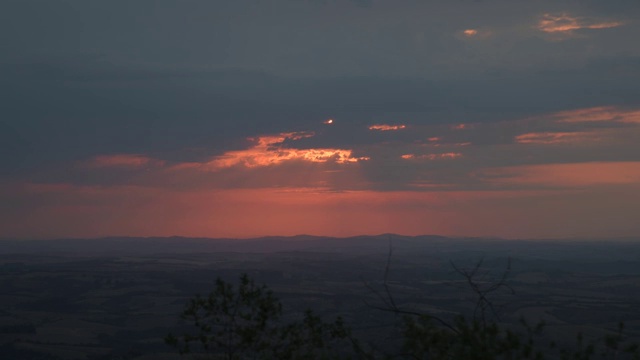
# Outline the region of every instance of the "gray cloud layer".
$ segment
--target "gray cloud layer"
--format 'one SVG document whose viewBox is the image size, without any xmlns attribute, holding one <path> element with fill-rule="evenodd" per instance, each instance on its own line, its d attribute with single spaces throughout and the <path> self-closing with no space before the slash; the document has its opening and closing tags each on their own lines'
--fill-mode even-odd
<svg viewBox="0 0 640 360">
<path fill-rule="evenodd" d="M 341 130 L 307 140 L 309 145 L 342 147 L 347 144 L 369 144 L 376 139 L 361 129 L 368 124 L 396 122 L 423 125 L 505 121 L 559 110 L 604 105 L 640 106 L 640 47 L 630 41 L 640 28 L 633 19 L 640 11 L 636 1 L 541 2 L 515 3 L 503 1 L 269 1 L 126 1 L 92 2 L 67 0 L 63 1 L 4 1 L 0 6 L 0 69 L 2 105 L 0 109 L 0 175 L 13 176 L 56 164 L 86 159 L 99 154 L 140 153 L 171 161 L 195 161 L 247 145 L 244 138 L 260 134 L 318 129 L 323 119 L 334 118 L 342 124 Z M 623 25 L 606 29 L 574 31 L 562 40 L 536 30 L 535 25 L 542 13 L 559 13 L 605 21 L 618 21 Z M 478 37 L 467 38 L 460 33 L 465 29 L 478 29 Z M 493 143 L 488 133 L 486 143 Z"/>
</svg>

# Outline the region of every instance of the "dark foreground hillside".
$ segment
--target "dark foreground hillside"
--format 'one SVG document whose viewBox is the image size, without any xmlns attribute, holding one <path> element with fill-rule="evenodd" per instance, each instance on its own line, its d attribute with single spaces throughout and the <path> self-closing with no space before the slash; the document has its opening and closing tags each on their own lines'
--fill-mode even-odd
<svg viewBox="0 0 640 360">
<path fill-rule="evenodd" d="M 179 316 L 186 301 L 195 295 L 209 293 L 217 276 L 234 282 L 245 271 L 259 283 L 268 284 L 285 306 L 285 317 L 295 318 L 307 307 L 328 318 L 340 315 L 361 340 L 391 346 L 398 338 L 396 315 L 373 309 L 377 299 L 370 288 L 379 288 L 384 274 L 390 242 L 393 249 L 388 280 L 399 306 L 448 318 L 457 313 L 468 313 L 473 307 L 473 295 L 452 266 L 473 266 L 483 257 L 482 268 L 497 274 L 509 269 L 508 282 L 515 291 L 514 295 L 505 292 L 495 293 L 492 301 L 498 306 L 502 323 L 515 322 L 523 316 L 534 322 L 543 319 L 548 325 L 545 334 L 569 343 L 579 331 L 592 338 L 615 328 L 620 321 L 626 322 L 625 333 L 633 339 L 640 339 L 640 241 L 516 241 L 385 235 L 344 239 L 310 237 L 227 240 L 171 238 L 152 239 L 122 238 L 90 240 L 0 241 L 0 352 L 6 359 L 147 359 L 178 358 L 177 352 L 163 343 L 164 335 L 180 328 Z"/>
</svg>

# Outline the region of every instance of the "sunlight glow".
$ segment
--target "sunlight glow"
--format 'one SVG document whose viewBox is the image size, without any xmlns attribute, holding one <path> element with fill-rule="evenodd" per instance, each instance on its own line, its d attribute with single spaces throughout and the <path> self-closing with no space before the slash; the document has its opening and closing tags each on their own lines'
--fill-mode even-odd
<svg viewBox="0 0 640 360">
<path fill-rule="evenodd" d="M 333 162 L 343 164 L 369 160 L 369 157 L 353 157 L 352 150 L 346 149 L 324 148 L 298 149 L 283 146 L 286 140 L 297 140 L 314 136 L 314 133 L 282 133 L 278 135 L 262 136 L 249 139 L 255 142 L 253 146 L 244 150 L 230 151 L 220 156 L 205 164 L 205 169 L 214 170 L 236 166 L 243 166 L 249 168 L 276 165 L 288 161 L 292 161 L 296 160 L 316 163 Z"/>
<path fill-rule="evenodd" d="M 467 29 L 463 31 L 463 34 L 468 37 L 472 37 L 478 34 L 478 31 L 475 29 Z"/>
</svg>

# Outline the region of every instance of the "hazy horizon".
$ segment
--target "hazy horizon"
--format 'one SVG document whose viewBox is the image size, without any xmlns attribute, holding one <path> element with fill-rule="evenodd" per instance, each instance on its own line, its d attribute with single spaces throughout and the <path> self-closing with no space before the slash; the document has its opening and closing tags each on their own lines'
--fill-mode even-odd
<svg viewBox="0 0 640 360">
<path fill-rule="evenodd" d="M 596 237 L 559 237 L 535 238 L 531 237 L 509 238 L 493 236 L 449 236 L 437 234 L 421 234 L 413 235 L 390 233 L 382 233 L 378 234 L 362 234 L 343 236 L 336 236 L 312 234 L 278 235 L 266 235 L 247 237 L 216 237 L 172 235 L 149 235 L 145 236 L 113 235 L 90 237 L 25 237 L 21 238 L 15 237 L 0 237 L 0 241 L 17 241 L 34 242 L 45 241 L 51 242 L 60 241 L 80 241 L 121 240 L 125 239 L 138 240 L 151 240 L 155 239 L 170 240 L 181 240 L 248 241 L 290 240 L 294 241 L 323 240 L 343 240 L 366 239 L 386 240 L 390 241 L 408 239 L 429 241 L 434 239 L 455 241 L 500 242 L 537 242 L 544 243 L 559 242 L 563 243 L 580 242 L 623 242 L 640 240 L 640 236 Z"/>
</svg>

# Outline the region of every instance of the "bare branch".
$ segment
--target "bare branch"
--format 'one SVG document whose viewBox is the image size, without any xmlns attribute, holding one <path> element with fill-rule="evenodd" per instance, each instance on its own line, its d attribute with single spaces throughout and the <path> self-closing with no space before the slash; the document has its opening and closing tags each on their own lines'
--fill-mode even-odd
<svg viewBox="0 0 640 360">
<path fill-rule="evenodd" d="M 384 280 L 383 284 L 388 298 L 393 308 L 397 308 L 396 304 L 391 292 L 390 292 L 388 284 L 388 276 L 390 268 L 391 261 L 393 250 L 392 246 L 391 239 L 389 239 L 389 249 L 387 258 L 387 262 L 385 267 Z"/>
<path fill-rule="evenodd" d="M 467 284 L 476 295 L 476 303 L 474 311 L 474 319 L 480 320 L 485 327 L 486 325 L 487 310 L 491 310 L 492 315 L 499 320 L 499 315 L 492 301 L 488 299 L 488 295 L 503 288 L 507 289 L 512 295 L 516 292 L 506 283 L 511 267 L 511 258 L 508 259 L 507 267 L 499 279 L 495 281 L 487 280 L 490 274 L 490 270 L 482 270 L 483 259 L 480 259 L 471 270 L 460 268 L 450 260 L 450 263 L 454 270 L 464 278 Z M 487 285 L 482 283 L 488 282 Z"/>
<path fill-rule="evenodd" d="M 431 314 L 427 314 L 410 310 L 400 309 L 397 305 L 389 286 L 388 277 L 389 277 L 391 261 L 393 253 L 393 249 L 391 239 L 389 239 L 389 247 L 383 280 L 384 296 L 367 282 L 363 280 L 364 285 L 380 299 L 384 305 L 383 307 L 373 305 L 364 300 L 366 305 L 377 310 L 395 313 L 396 314 L 408 315 L 422 317 L 426 317 L 430 319 L 433 319 L 445 327 L 459 335 L 459 331 L 442 319 Z"/>
</svg>

